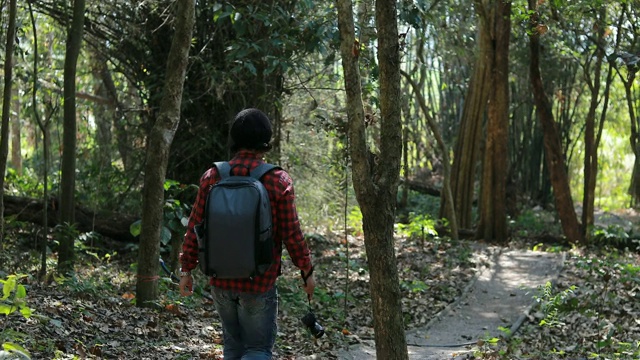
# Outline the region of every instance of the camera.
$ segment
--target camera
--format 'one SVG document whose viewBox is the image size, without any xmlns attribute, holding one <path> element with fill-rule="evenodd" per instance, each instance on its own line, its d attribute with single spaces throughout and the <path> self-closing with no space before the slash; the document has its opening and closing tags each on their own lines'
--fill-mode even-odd
<svg viewBox="0 0 640 360">
<path fill-rule="evenodd" d="M 309 311 L 301 320 L 310 333 L 317 339 L 324 335 L 324 328 L 318 323 L 315 315 L 313 312 Z"/>
</svg>

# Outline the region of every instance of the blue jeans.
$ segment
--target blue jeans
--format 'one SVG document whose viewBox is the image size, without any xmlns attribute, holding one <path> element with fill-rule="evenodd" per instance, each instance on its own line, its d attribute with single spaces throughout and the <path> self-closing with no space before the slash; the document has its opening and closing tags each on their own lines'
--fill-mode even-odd
<svg viewBox="0 0 640 360">
<path fill-rule="evenodd" d="M 222 320 L 224 347 L 224 360 L 270 360 L 272 356 L 272 351 L 275 341 L 277 330 L 277 323 L 278 304 L 277 289 L 275 286 L 263 294 L 253 294 L 221 289 L 213 287 L 212 292 L 216 309 Z"/>
</svg>

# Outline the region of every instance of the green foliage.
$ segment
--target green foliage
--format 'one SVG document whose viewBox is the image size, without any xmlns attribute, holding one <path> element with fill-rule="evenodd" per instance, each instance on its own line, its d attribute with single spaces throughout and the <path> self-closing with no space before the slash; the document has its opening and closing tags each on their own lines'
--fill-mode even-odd
<svg viewBox="0 0 640 360">
<path fill-rule="evenodd" d="M 424 281 L 418 280 L 406 281 L 402 280 L 400 284 L 401 288 L 408 291 L 413 292 L 417 292 L 424 293 L 430 288 L 428 284 L 427 285 Z"/>
<path fill-rule="evenodd" d="M 409 215 L 409 224 L 403 224 L 401 223 L 396 226 L 400 234 L 407 237 L 414 239 L 420 239 L 424 240 L 426 236 L 436 236 L 437 232 L 435 228 L 436 223 L 429 214 L 416 214 L 412 212 Z"/>
<path fill-rule="evenodd" d="M 588 258 L 582 257 L 576 258 L 575 268 L 584 270 L 586 276 L 585 281 L 586 286 L 578 291 L 577 287 L 573 285 L 563 291 L 554 291 L 552 284 L 548 282 L 543 286 L 539 287 L 538 294 L 534 296 L 540 307 L 540 311 L 544 316 L 539 323 L 540 326 L 557 328 L 564 332 L 566 327 L 572 325 L 578 315 L 593 322 L 593 327 L 588 330 L 596 330 L 596 335 L 590 334 L 579 346 L 581 351 L 587 353 L 589 358 L 638 358 L 640 354 L 640 341 L 620 341 L 619 326 L 615 326 L 612 322 L 610 310 L 619 308 L 618 297 L 622 296 L 634 298 L 635 294 L 628 291 L 640 285 L 640 265 L 627 263 L 619 255 L 615 254 L 602 254 L 597 258 Z M 550 350 L 553 355 L 565 355 L 564 350 Z M 565 319 L 573 319 L 566 325 Z M 618 314 L 615 309 L 613 314 Z M 614 320 L 618 315 L 613 315 Z"/>
<path fill-rule="evenodd" d="M 69 276 L 60 275 L 56 275 L 54 279 L 60 285 L 68 289 L 70 293 L 76 296 L 85 298 L 107 296 L 111 294 L 115 290 L 109 278 L 94 273 L 92 276 L 88 277 L 81 276 L 77 274 L 73 274 Z"/>
<path fill-rule="evenodd" d="M 294 16 L 299 14 L 291 13 L 292 9 L 285 5 L 263 3 L 259 2 L 246 6 L 240 7 L 228 2 L 215 4 L 213 19 L 216 23 L 229 23 L 237 35 L 234 44 L 225 51 L 227 63 L 239 65 L 230 69 L 232 73 L 239 73 L 248 72 L 255 76 L 260 69 L 262 75 L 269 75 L 275 73 L 285 74 L 294 70 L 296 66 L 301 65 L 296 63 L 296 54 L 325 50 L 324 42 L 327 36 L 334 33 L 336 29 L 329 26 L 320 20 L 314 20 L 312 15 L 316 13 L 316 5 L 311 1 L 302 1 L 295 9 L 308 17 L 308 21 L 300 22 Z M 263 36 L 265 29 L 270 29 L 269 36 Z"/>
<path fill-rule="evenodd" d="M 571 285 L 569 288 L 554 294 L 553 290 L 553 286 L 551 282 L 547 282 L 546 284 L 538 288 L 538 294 L 533 297 L 540 306 L 540 310 L 544 314 L 544 318 L 540 321 L 539 326 L 545 326 L 558 327 L 563 325 L 561 314 L 567 313 L 570 310 L 575 309 L 579 301 L 573 296 L 577 287 Z"/>
<path fill-rule="evenodd" d="M 414 191 L 410 190 L 408 196 L 408 203 L 406 208 L 398 210 L 398 217 L 402 218 L 403 217 L 410 219 L 413 214 L 424 214 L 424 216 L 428 216 L 433 219 L 437 219 L 438 217 L 440 205 L 440 199 L 436 197 L 427 195 Z M 400 201 L 401 192 L 399 190 L 398 195 L 398 201 Z"/>
<path fill-rule="evenodd" d="M 14 168 L 8 168 L 7 173 L 6 182 L 8 186 L 6 193 L 18 196 L 26 196 L 36 198 L 41 198 L 43 191 L 43 183 L 39 179 L 36 174 L 33 173 L 33 168 L 26 168 L 23 175 L 19 175 Z"/>
<path fill-rule="evenodd" d="M 31 317 L 31 309 L 26 304 L 26 289 L 23 285 L 18 283 L 19 279 L 26 276 L 9 275 L 6 279 L 0 281 L 2 285 L 3 295 L 0 304 L 0 314 L 8 316 L 17 311 L 26 318 Z"/>
<path fill-rule="evenodd" d="M 510 225 L 515 232 L 519 237 L 533 237 L 545 234 L 560 234 L 560 226 L 555 217 L 550 213 L 539 210 L 534 210 L 528 209 L 521 212 L 515 221 L 511 221 Z"/>
<path fill-rule="evenodd" d="M 172 180 L 167 180 L 164 185 L 166 201 L 165 201 L 163 218 L 164 222 L 162 239 L 162 243 L 166 246 L 168 245 L 172 236 L 182 236 L 186 231 L 191 209 L 191 204 L 184 203 L 181 199 L 186 198 L 185 194 L 193 191 L 197 191 L 197 185 L 188 186 Z"/>
<path fill-rule="evenodd" d="M 196 185 L 192 185 L 188 186 L 173 180 L 166 180 L 164 184 L 165 194 L 165 203 L 163 209 L 163 226 L 161 230 L 161 244 L 166 247 L 170 245 L 172 237 L 185 235 L 191 209 L 191 204 L 184 203 L 181 199 L 186 194 L 198 189 Z M 138 220 L 130 225 L 130 231 L 133 236 L 139 236 L 141 232 L 141 220 Z"/>
<path fill-rule="evenodd" d="M 27 306 L 26 301 L 27 294 L 25 286 L 19 283 L 19 280 L 25 277 L 25 275 L 10 275 L 4 279 L 0 279 L 0 284 L 2 287 L 2 296 L 0 299 L 0 313 L 9 316 L 15 313 L 19 313 L 25 318 L 31 317 L 32 309 Z M 30 359 L 30 355 L 28 351 L 21 346 L 12 342 L 23 337 L 23 334 L 4 328 L 0 331 L 0 342 L 2 342 L 2 351 L 0 351 L 0 358 L 16 356 L 23 358 Z"/>
<path fill-rule="evenodd" d="M 97 151 L 95 148 L 85 150 L 85 156 L 81 156 L 82 161 L 78 163 L 78 172 L 76 184 L 77 192 L 77 201 L 82 204 L 93 209 L 108 209 L 112 211 L 121 211 L 126 209 L 127 213 L 135 213 L 139 212 L 140 206 L 140 197 L 137 188 L 132 189 L 130 175 L 116 166 L 109 164 L 105 165 L 96 160 L 92 154 Z"/>
<path fill-rule="evenodd" d="M 591 230 L 591 239 L 593 243 L 606 245 L 607 244 L 614 245 L 625 241 L 629 239 L 629 235 L 623 227 L 619 225 L 609 225 L 606 227 L 594 226 Z"/>
<path fill-rule="evenodd" d="M 353 206 L 347 215 L 347 224 L 348 228 L 352 234 L 361 234 L 363 230 L 362 231 L 363 221 L 363 215 L 361 211 L 359 206 Z"/>
<path fill-rule="evenodd" d="M 80 232 L 77 228 L 77 224 L 62 223 L 55 226 L 53 230 L 54 234 L 54 238 L 57 239 L 55 243 L 59 245 L 61 239 L 71 239 L 71 243 L 73 244 L 74 248 L 74 255 L 75 252 L 77 241 L 80 236 Z"/>
</svg>

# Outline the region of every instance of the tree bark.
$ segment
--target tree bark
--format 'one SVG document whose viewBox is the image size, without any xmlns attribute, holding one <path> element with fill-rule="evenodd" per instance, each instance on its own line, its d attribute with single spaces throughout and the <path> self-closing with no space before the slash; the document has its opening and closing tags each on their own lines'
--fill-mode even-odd
<svg viewBox="0 0 640 360">
<path fill-rule="evenodd" d="M 536 0 L 528 0 L 530 10 L 534 12 L 531 17 L 530 36 L 530 74 L 537 114 L 543 129 L 545 156 L 554 193 L 555 204 L 561 223 L 564 235 L 571 243 L 583 243 L 584 240 L 574 207 L 560 139 L 552 111 L 550 102 L 544 90 L 540 69 L 540 35 L 537 31 L 538 19 Z"/>
<path fill-rule="evenodd" d="M 402 145 L 402 130 L 400 104 L 400 63 L 395 1 L 376 0 L 376 25 L 378 32 L 378 62 L 380 69 L 380 109 L 381 113 L 380 142 L 380 152 L 377 163 L 369 160 L 366 142 L 362 91 L 358 66 L 359 45 L 355 36 L 352 4 L 351 0 L 337 0 L 338 23 L 341 39 L 341 53 L 347 99 L 347 113 L 349 121 L 349 135 L 355 193 L 362 212 L 366 251 L 370 269 L 370 291 L 372 295 L 374 326 L 377 357 L 381 359 L 408 359 L 401 303 L 401 298 L 394 246 L 394 222 Z"/>
<path fill-rule="evenodd" d="M 474 200 L 475 184 L 477 177 L 477 169 L 480 150 L 483 116 L 485 112 L 491 84 L 490 75 L 491 38 L 489 32 L 483 30 L 490 26 L 485 22 L 485 17 L 478 13 L 478 54 L 466 96 L 454 154 L 451 177 L 451 185 L 457 220 L 460 229 L 468 229 L 474 227 L 472 216 L 472 205 Z M 483 7 L 480 1 L 476 0 L 476 12 L 480 11 Z M 445 216 L 443 204 L 441 203 L 440 215 Z"/>
<path fill-rule="evenodd" d="M 4 71 L 4 80 L 3 101 L 0 137 L 0 245 L 2 245 L 4 237 L 4 218 L 2 215 L 4 212 L 4 193 L 5 175 L 8 157 L 9 131 L 9 123 L 11 106 L 12 84 L 13 77 L 12 70 L 14 46 L 14 41 L 16 29 L 17 0 L 9 0 L 9 18 L 6 39 Z"/>
<path fill-rule="evenodd" d="M 151 131 L 148 144 L 143 193 L 143 209 L 141 235 L 138 263 L 137 298 L 137 306 L 151 306 L 158 296 L 158 264 L 160 240 L 163 216 L 164 194 L 164 185 L 169 154 L 172 141 L 180 121 L 182 94 L 189 57 L 189 52 L 195 19 L 195 0 L 181 0 L 176 3 L 175 30 L 166 67 L 166 75 L 163 98 L 159 116 Z"/>
<path fill-rule="evenodd" d="M 60 219 L 62 224 L 71 225 L 75 224 L 75 188 L 76 152 L 77 145 L 76 140 L 77 129 L 76 118 L 76 82 L 77 62 L 81 48 L 83 35 L 85 0 L 74 0 L 73 7 L 73 17 L 68 33 L 64 66 L 64 98 L 63 111 L 64 115 L 63 128 L 63 150 L 61 170 Z M 74 238 L 62 232 L 59 239 L 58 271 L 63 274 L 73 270 L 75 260 L 74 247 Z"/>
<path fill-rule="evenodd" d="M 506 190 L 506 185 L 508 173 L 508 146 L 509 112 L 509 46 L 511 30 L 511 1 L 496 0 L 488 4 L 481 13 L 489 17 L 483 22 L 487 28 L 483 30 L 488 32 L 492 39 L 491 43 L 490 60 L 491 77 L 490 82 L 493 86 L 490 90 L 484 157 L 482 169 L 482 181 L 479 211 L 480 215 L 476 238 L 490 241 L 494 240 L 500 243 L 506 243 L 508 239 L 506 204 L 507 197 Z"/>
</svg>

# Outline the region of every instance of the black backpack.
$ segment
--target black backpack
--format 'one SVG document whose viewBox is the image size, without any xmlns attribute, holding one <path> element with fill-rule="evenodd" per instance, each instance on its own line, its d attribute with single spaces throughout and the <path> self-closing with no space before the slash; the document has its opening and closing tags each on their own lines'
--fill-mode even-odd
<svg viewBox="0 0 640 360">
<path fill-rule="evenodd" d="M 196 227 L 199 249 L 199 264 L 202 271 L 207 275 L 220 279 L 240 279 L 251 278 L 265 273 L 273 263 L 273 228 L 271 208 L 268 192 L 260 180 L 266 173 L 279 167 L 271 164 L 263 163 L 251 171 L 249 176 L 230 176 L 231 167 L 228 162 L 217 162 L 213 163 L 222 179 L 212 187 L 207 197 L 202 224 Z"/>
</svg>

